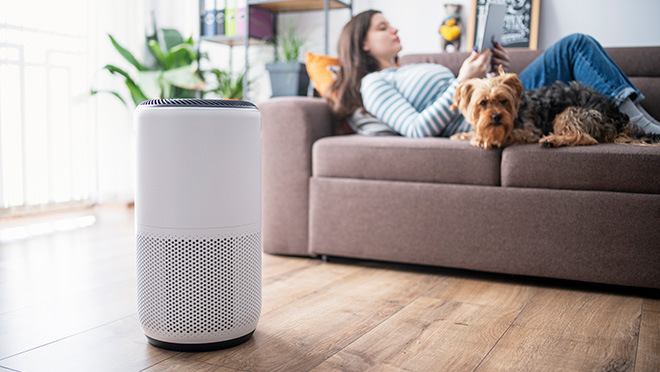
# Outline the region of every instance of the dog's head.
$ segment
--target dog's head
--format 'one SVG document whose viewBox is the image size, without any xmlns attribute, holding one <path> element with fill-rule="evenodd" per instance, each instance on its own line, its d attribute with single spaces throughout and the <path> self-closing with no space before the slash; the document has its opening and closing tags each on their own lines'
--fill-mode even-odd
<svg viewBox="0 0 660 372">
<path fill-rule="evenodd" d="M 482 140 L 486 147 L 500 147 L 512 131 L 514 127 L 514 120 L 517 116 L 523 90 L 523 85 L 518 76 L 512 73 L 505 73 L 500 65 L 499 76 L 482 79 L 471 79 L 460 85 L 454 95 L 453 109 L 458 108 L 460 112 L 472 126 L 477 137 Z"/>
</svg>

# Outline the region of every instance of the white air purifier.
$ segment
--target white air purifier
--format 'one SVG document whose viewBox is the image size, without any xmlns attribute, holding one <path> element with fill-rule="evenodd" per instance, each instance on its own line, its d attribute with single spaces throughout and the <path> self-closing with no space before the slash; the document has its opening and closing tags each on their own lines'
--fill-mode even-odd
<svg viewBox="0 0 660 372">
<path fill-rule="evenodd" d="M 136 109 L 134 119 L 137 133 L 136 152 L 137 157 L 135 206 L 137 260 L 137 287 L 139 320 L 150 344 L 167 349 L 181 351 L 207 351 L 235 346 L 248 340 L 256 328 L 261 309 L 261 118 L 255 105 L 246 101 L 187 99 L 159 99 L 142 102 Z"/>
</svg>

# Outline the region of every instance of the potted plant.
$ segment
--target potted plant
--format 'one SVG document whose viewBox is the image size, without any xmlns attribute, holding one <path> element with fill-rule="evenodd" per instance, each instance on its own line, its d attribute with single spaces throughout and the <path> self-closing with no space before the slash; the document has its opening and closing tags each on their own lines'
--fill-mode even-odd
<svg viewBox="0 0 660 372">
<path fill-rule="evenodd" d="M 292 27 L 276 38 L 276 61 L 266 64 L 266 68 L 269 72 L 271 83 L 273 97 L 284 96 L 307 95 L 309 83 L 309 78 L 304 64 L 299 61 L 301 54 L 301 47 L 306 43 L 306 38 L 302 36 Z"/>
<path fill-rule="evenodd" d="M 225 99 L 234 99 L 241 100 L 244 98 L 243 85 L 245 74 L 242 73 L 235 77 L 231 72 L 226 71 L 215 68 L 209 71 L 214 75 L 218 84 L 216 88 L 207 91 L 204 93 L 212 92 Z"/>
<path fill-rule="evenodd" d="M 138 61 L 133 54 L 119 44 L 112 35 L 108 35 L 115 49 L 132 65 L 137 69 L 137 77 L 133 76 L 124 70 L 116 66 L 108 64 L 103 68 L 114 74 L 122 75 L 130 93 L 133 103 L 137 106 L 140 102 L 150 99 L 165 98 L 193 98 L 205 88 L 204 80 L 200 77 L 197 66 L 198 55 L 192 37 L 185 41 L 178 31 L 170 29 L 161 29 L 157 35 L 147 36 L 147 44 L 155 62 L 149 65 Z M 103 92 L 112 94 L 126 104 L 126 100 L 117 92 L 105 90 L 91 90 L 92 95 Z"/>
</svg>

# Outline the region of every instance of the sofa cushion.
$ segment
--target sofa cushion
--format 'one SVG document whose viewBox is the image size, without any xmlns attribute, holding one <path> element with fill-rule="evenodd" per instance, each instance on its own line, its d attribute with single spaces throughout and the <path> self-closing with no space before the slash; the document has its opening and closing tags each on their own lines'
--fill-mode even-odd
<svg viewBox="0 0 660 372">
<path fill-rule="evenodd" d="M 546 149 L 536 144 L 511 146 L 505 149 L 502 154 L 502 186 L 517 187 L 629 192 L 636 193 L 660 193 L 660 147 L 651 147 L 609 144 L 601 144 L 594 146 L 582 146 Z"/>
<path fill-rule="evenodd" d="M 335 177 L 363 179 L 481 185 L 491 185 L 496 186 L 500 184 L 500 168 L 501 150 L 484 150 L 473 147 L 467 142 L 450 140 L 446 138 L 428 138 L 416 139 L 401 137 L 369 137 L 356 135 L 323 138 L 315 142 L 313 149 L 313 175 L 319 177 Z"/>
</svg>

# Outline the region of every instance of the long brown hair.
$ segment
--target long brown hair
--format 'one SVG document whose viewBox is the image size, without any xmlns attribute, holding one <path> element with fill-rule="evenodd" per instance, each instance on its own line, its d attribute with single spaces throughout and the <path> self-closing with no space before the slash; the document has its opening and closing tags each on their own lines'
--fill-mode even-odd
<svg viewBox="0 0 660 372">
<path fill-rule="evenodd" d="M 372 55 L 362 49 L 370 26 L 373 15 L 382 12 L 375 10 L 367 10 L 353 17 L 344 27 L 338 40 L 338 56 L 340 67 L 336 79 L 331 87 L 328 101 L 334 115 L 341 119 L 351 115 L 358 108 L 363 107 L 360 88 L 362 78 L 369 73 L 379 70 L 379 63 Z"/>
</svg>

